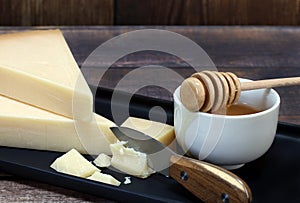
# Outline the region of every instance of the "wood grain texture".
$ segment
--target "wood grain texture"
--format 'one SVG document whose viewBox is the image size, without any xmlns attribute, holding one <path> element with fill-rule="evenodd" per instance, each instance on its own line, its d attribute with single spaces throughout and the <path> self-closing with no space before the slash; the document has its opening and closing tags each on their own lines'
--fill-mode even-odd
<svg viewBox="0 0 300 203">
<path fill-rule="evenodd" d="M 116 25 L 299 25 L 299 0 L 268 0 L 264 1 L 256 0 L 228 0 L 224 1 L 220 0 L 150 0 L 146 1 L 141 4 L 139 0 L 116 0 Z"/>
<path fill-rule="evenodd" d="M 7 26 L 23 26 L 68 25 L 113 25 L 113 0 L 66 0 L 63 1 L 59 0 L 21 0 L 23 1 L 15 0 L 0 0 L 0 25 Z"/>
<path fill-rule="evenodd" d="M 203 6 L 206 11 L 206 23 L 212 25 L 220 25 L 218 24 L 227 25 L 297 25 L 298 23 L 299 1 L 295 0 L 269 0 L 265 1 L 255 0 L 229 0 L 225 1 L 219 0 L 207 0 Z"/>
<path fill-rule="evenodd" d="M 242 83 L 241 85 L 242 91 L 249 90 L 265 88 L 270 88 L 288 86 L 300 86 L 300 77 L 291 77 L 287 78 L 279 78 L 275 79 L 259 80 L 252 82 Z"/>
<path fill-rule="evenodd" d="M 263 1 L 257 0 L 228 0 L 224 1 L 220 0 L 148 0 L 142 2 L 138 0 L 41 0 L 0 0 L 0 25 L 8 26 L 57 25 L 299 25 L 300 0 L 267 0 Z"/>
<path fill-rule="evenodd" d="M 204 9 L 202 8 L 203 0 L 196 1 L 194 0 L 166 0 L 153 0 L 145 1 L 141 4 L 139 0 L 128 0 L 124 1 L 120 0 L 116 0 L 116 11 L 115 15 L 116 19 L 115 24 L 118 25 L 194 25 L 205 24 L 205 19 L 203 19 L 204 13 Z"/>
<path fill-rule="evenodd" d="M 182 185 L 203 201 L 209 203 L 220 203 L 224 202 L 241 203 L 248 203 L 252 202 L 252 193 L 248 185 L 244 181 L 234 174 L 220 167 L 214 166 L 207 163 L 184 157 L 173 155 L 170 160 L 171 164 L 169 170 L 170 176 L 176 180 Z"/>
<path fill-rule="evenodd" d="M 8 180 L 0 180 L 0 189 L 1 193 L 0 198 L 0 202 L 67 202 L 86 202 L 84 203 L 93 202 L 99 202 L 111 203 L 115 202 L 90 195 L 81 193 L 74 191 L 54 186 L 42 183 L 35 182 L 30 180 L 22 179 L 18 177 L 13 178 L 8 178 Z"/>
</svg>

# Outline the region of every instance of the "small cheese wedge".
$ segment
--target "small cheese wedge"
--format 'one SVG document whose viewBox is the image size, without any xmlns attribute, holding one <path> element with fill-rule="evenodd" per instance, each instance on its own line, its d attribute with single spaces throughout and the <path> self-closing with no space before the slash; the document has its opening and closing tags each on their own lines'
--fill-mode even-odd
<svg viewBox="0 0 300 203">
<path fill-rule="evenodd" d="M 80 177 L 86 177 L 90 176 L 96 172 L 96 171 L 100 171 L 99 169 L 92 164 L 86 159 L 77 151 L 75 149 L 71 149 L 70 151 L 58 158 L 52 163 L 50 167 L 59 172 Z"/>
<path fill-rule="evenodd" d="M 113 122 L 99 115 L 94 114 L 94 122 L 77 122 L 71 119 L 51 113 L 17 101 L 10 99 L 6 97 L 0 96 L 0 145 L 4 146 L 55 151 L 66 152 L 73 148 L 82 153 L 98 154 L 102 153 L 111 154 L 109 144 L 117 142 L 116 138 L 109 128 L 116 125 Z"/>
<path fill-rule="evenodd" d="M 149 120 L 134 117 L 130 117 L 120 126 L 131 128 L 144 133 L 145 134 L 150 136 L 167 146 L 171 144 L 175 138 L 175 134 L 173 126 Z"/>
<path fill-rule="evenodd" d="M 122 183 L 116 179 L 112 176 L 111 175 L 102 173 L 98 171 L 96 171 L 93 175 L 87 178 L 88 179 L 108 184 L 118 186 Z"/>
<path fill-rule="evenodd" d="M 115 168 L 127 174 L 142 178 L 146 178 L 156 171 L 154 171 L 148 165 L 147 154 L 139 152 L 134 150 L 135 149 L 125 147 L 126 142 L 122 141 L 110 145 L 110 146 L 112 153 L 111 165 Z"/>
<path fill-rule="evenodd" d="M 107 155 L 103 153 L 99 154 L 95 160 L 93 162 L 96 166 L 101 167 L 109 167 L 111 164 L 111 157 L 110 157 Z"/>
<path fill-rule="evenodd" d="M 31 31 L 12 33 L 0 35 L 0 94 L 49 111 L 66 117 L 84 121 L 88 121 L 92 119 L 93 103 L 93 96 L 66 42 L 62 33 L 58 30 L 38 30 Z"/>
</svg>

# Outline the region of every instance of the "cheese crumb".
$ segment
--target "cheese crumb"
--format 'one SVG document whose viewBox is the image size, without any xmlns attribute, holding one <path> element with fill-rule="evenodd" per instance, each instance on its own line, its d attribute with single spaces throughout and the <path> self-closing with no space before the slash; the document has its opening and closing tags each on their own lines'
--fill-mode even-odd
<svg viewBox="0 0 300 203">
<path fill-rule="evenodd" d="M 126 185 L 131 183 L 131 177 L 125 177 L 124 185 L 125 184 Z"/>
</svg>

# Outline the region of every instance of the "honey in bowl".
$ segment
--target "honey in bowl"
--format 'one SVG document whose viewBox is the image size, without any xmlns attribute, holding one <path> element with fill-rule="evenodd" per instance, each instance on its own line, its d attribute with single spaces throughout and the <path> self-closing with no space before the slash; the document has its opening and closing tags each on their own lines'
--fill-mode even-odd
<svg viewBox="0 0 300 203">
<path fill-rule="evenodd" d="M 233 116 L 240 115 L 244 115 L 257 113 L 263 111 L 259 109 L 251 106 L 247 104 L 239 103 L 231 105 L 228 107 L 227 107 L 226 111 L 226 115 Z"/>
</svg>

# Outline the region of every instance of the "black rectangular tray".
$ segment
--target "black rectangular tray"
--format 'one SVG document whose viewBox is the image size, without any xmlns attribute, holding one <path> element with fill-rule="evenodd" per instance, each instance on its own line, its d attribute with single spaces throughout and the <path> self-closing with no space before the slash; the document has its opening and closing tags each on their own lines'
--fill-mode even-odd
<svg viewBox="0 0 300 203">
<path fill-rule="evenodd" d="M 39 181 L 106 198 L 122 202 L 200 202 L 195 197 L 172 179 L 156 174 L 144 180 L 132 177 L 132 183 L 128 185 L 123 185 L 117 187 L 59 173 L 49 167 L 52 162 L 58 157 L 62 155 L 62 153 L 24 149 L 0 147 L 0 169 L 12 174 Z M 260 158 L 252 162 L 233 172 L 239 176 L 247 182 L 251 189 L 253 194 L 253 202 L 300 202 L 300 126 L 284 124 L 278 124 L 277 133 L 273 144 L 268 152 Z M 141 98 L 138 97 L 133 99 L 130 108 L 130 115 L 147 118 L 147 111 L 161 102 L 156 100 L 144 102 L 146 98 Z M 96 99 L 96 111 L 100 114 L 105 116 L 111 118 L 109 101 L 104 97 L 100 97 L 103 99 Z M 168 115 L 168 123 L 172 125 L 172 103 L 162 101 L 161 103 Z M 109 169 L 102 170 L 111 174 L 123 182 L 126 175 L 118 173 Z M 143 104 L 139 103 L 139 99 L 142 99 Z"/>
</svg>

